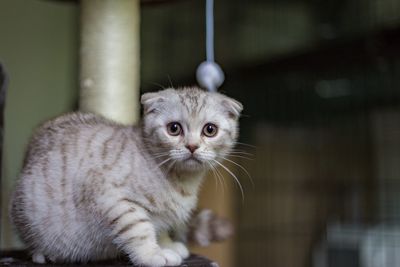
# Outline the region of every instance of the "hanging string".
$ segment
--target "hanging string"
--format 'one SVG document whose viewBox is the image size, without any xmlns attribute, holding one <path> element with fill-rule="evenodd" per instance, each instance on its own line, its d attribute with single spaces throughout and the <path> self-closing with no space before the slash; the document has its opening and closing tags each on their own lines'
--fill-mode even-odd
<svg viewBox="0 0 400 267">
<path fill-rule="evenodd" d="M 200 86 L 210 91 L 215 92 L 221 86 L 224 81 L 224 74 L 221 68 L 214 60 L 214 16 L 213 12 L 214 0 L 206 0 L 206 61 L 202 62 L 198 67 L 196 73 L 197 80 Z"/>
<path fill-rule="evenodd" d="M 213 12 L 214 0 L 206 0 L 206 55 L 207 61 L 214 61 L 214 19 Z"/>
</svg>

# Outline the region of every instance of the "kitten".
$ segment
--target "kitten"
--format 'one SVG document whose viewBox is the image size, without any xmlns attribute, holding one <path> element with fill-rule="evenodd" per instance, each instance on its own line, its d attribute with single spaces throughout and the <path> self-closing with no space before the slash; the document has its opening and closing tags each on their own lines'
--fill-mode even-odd
<svg viewBox="0 0 400 267">
<path fill-rule="evenodd" d="M 243 106 L 235 100 L 221 94 L 206 92 L 196 88 L 185 88 L 180 90 L 171 89 L 145 94 L 141 97 L 144 113 L 141 127 L 123 126 L 92 114 L 76 113 L 68 114 L 47 122 L 38 129 L 29 144 L 22 172 L 12 199 L 11 217 L 21 237 L 32 253 L 34 262 L 43 263 L 48 259 L 53 262 L 85 262 L 116 257 L 121 252 L 127 254 L 133 263 L 149 266 L 179 265 L 190 253 L 183 243 L 171 240 L 168 233 L 172 231 L 183 231 L 197 203 L 198 191 L 207 170 L 229 153 L 238 136 L 238 118 Z"/>
</svg>

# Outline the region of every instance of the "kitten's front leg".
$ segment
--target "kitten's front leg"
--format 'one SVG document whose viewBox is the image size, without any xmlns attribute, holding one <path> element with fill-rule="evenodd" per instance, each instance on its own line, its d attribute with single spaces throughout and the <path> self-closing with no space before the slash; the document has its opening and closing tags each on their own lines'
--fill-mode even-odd
<svg viewBox="0 0 400 267">
<path fill-rule="evenodd" d="M 157 243 L 156 234 L 154 226 L 150 220 L 147 210 L 138 203 L 131 199 L 127 198 L 121 198 L 116 201 L 106 209 L 105 214 L 113 235 L 115 244 L 128 254 L 133 263 L 138 264 L 157 267 L 160 266 L 170 266 L 179 265 L 182 261 L 182 257 L 171 249 L 162 249 Z"/>
<path fill-rule="evenodd" d="M 166 230 L 165 232 L 161 233 L 159 237 L 159 243 L 162 248 L 165 248 L 170 249 L 174 251 L 178 254 L 184 259 L 188 258 L 190 254 L 189 250 L 187 248 L 184 243 L 180 242 L 174 241 L 170 238 L 169 234 Z"/>
</svg>

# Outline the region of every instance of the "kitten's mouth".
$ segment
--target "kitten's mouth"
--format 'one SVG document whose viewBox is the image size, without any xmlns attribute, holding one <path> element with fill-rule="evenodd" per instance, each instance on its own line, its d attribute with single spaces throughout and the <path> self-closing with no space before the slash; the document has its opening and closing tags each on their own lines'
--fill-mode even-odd
<svg viewBox="0 0 400 267">
<path fill-rule="evenodd" d="M 194 162 L 200 164 L 202 164 L 202 161 L 198 159 L 192 155 L 190 156 L 186 159 L 183 161 L 188 162 Z"/>
</svg>

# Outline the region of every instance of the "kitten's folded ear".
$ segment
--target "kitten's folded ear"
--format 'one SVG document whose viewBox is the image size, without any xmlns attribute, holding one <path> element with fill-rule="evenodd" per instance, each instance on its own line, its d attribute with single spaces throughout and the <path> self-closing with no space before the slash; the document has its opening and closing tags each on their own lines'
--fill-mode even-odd
<svg viewBox="0 0 400 267">
<path fill-rule="evenodd" d="M 153 112 L 157 110 L 156 107 L 158 102 L 159 103 L 164 102 L 164 98 L 157 92 L 153 93 L 146 93 L 141 96 L 141 104 L 143 105 L 144 113 L 147 114 Z"/>
<path fill-rule="evenodd" d="M 222 101 L 222 106 L 225 107 L 228 113 L 229 117 L 233 118 L 234 119 L 238 119 L 242 110 L 243 110 L 243 105 L 238 101 L 229 97 L 225 96 L 224 97 Z"/>
</svg>

